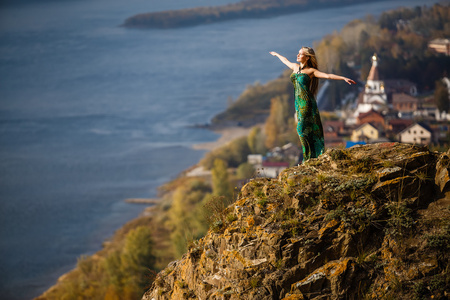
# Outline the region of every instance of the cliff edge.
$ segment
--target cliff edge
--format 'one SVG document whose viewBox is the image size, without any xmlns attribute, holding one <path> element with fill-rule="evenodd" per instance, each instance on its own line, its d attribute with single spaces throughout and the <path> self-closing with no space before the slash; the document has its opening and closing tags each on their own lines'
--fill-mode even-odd
<svg viewBox="0 0 450 300">
<path fill-rule="evenodd" d="M 302 165 L 285 170 L 277 179 L 255 178 L 243 187 L 236 202 L 224 210 L 211 211 L 214 221 L 207 235 L 189 246 L 189 251 L 180 260 L 172 262 L 158 274 L 151 288 L 144 296 L 143 300 L 180 299 L 413 299 L 449 299 L 450 209 L 450 150 L 446 153 L 431 152 L 425 147 L 396 143 L 385 143 L 342 149 L 329 149 L 325 154 Z"/>
</svg>

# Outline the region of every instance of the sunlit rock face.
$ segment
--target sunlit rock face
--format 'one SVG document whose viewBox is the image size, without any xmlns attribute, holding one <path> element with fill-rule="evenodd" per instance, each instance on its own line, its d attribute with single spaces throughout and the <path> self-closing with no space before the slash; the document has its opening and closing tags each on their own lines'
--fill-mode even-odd
<svg viewBox="0 0 450 300">
<path fill-rule="evenodd" d="M 425 147 L 395 143 L 386 143 L 354 147 L 349 149 L 329 149 L 324 155 L 281 173 L 277 179 L 255 178 L 243 187 L 235 203 L 222 212 L 215 212 L 216 221 L 206 236 L 190 245 L 188 253 L 159 273 L 150 290 L 144 295 L 143 299 L 372 299 L 403 299 L 426 298 L 443 299 L 448 297 L 449 286 L 448 261 L 449 256 L 450 210 L 450 153 L 432 153 Z"/>
</svg>

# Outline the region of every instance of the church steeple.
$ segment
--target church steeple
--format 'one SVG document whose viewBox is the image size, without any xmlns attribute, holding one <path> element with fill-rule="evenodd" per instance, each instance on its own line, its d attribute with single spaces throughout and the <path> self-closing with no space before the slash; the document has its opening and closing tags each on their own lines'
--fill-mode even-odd
<svg viewBox="0 0 450 300">
<path fill-rule="evenodd" d="M 378 58 L 375 52 L 372 58 L 372 66 L 369 73 L 367 80 L 365 91 L 367 93 L 384 93 L 384 85 L 383 81 L 381 81 L 379 77 L 378 66 Z"/>
<path fill-rule="evenodd" d="M 374 81 L 378 81 L 379 80 L 378 65 L 378 59 L 376 53 L 372 56 L 372 66 L 370 70 L 369 75 L 367 79 L 368 81 L 370 80 Z"/>
<path fill-rule="evenodd" d="M 375 53 L 372 57 L 372 66 L 369 73 L 365 87 L 365 90 L 363 96 L 362 103 L 359 103 L 356 111 L 355 112 L 355 117 L 360 113 L 364 113 L 373 110 L 380 112 L 387 110 L 387 97 L 384 86 L 384 82 L 380 79 L 378 69 L 378 58 Z"/>
</svg>

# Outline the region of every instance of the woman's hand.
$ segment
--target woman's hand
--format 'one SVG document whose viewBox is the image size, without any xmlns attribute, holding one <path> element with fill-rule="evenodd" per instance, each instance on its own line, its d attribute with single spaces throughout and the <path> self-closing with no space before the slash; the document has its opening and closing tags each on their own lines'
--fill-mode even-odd
<svg viewBox="0 0 450 300">
<path fill-rule="evenodd" d="M 271 50 L 270 54 L 280 59 L 281 63 L 282 62 L 291 69 L 294 70 L 297 65 L 297 64 L 290 62 L 288 59 L 281 55 L 276 52 L 272 51 Z"/>
<path fill-rule="evenodd" d="M 355 84 L 357 83 L 353 80 L 348 78 L 344 78 L 345 82 L 347 82 L 350 86 L 351 84 Z"/>
</svg>

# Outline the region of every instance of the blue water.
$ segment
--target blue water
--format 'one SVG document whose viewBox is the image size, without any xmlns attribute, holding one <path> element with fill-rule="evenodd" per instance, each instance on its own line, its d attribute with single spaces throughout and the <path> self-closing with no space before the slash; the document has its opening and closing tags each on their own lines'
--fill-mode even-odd
<svg viewBox="0 0 450 300">
<path fill-rule="evenodd" d="M 212 116 L 225 109 L 228 97 L 236 98 L 248 84 L 267 81 L 280 75 L 284 67 L 267 52 L 274 50 L 294 60 L 299 47 L 306 45 L 341 27 L 351 20 L 400 6 L 413 6 L 438 2 L 408 0 L 388 1 L 329 10 L 311 11 L 269 19 L 239 20 L 189 28 L 165 30 L 131 30 L 119 26 L 125 18 L 137 13 L 202 5 L 218 5 L 234 1 L 230 0 L 168 0 L 162 1 L 140 0 L 68 0 L 60 2 L 36 2 L 20 5 L 0 6 L 0 299 L 29 299 L 37 296 L 54 283 L 58 277 L 75 266 L 78 256 L 98 252 L 103 241 L 124 223 L 139 215 L 144 206 L 125 204 L 125 198 L 150 198 L 156 196 L 156 188 L 199 160 L 205 152 L 190 149 L 193 144 L 214 140 L 218 137 L 209 131 L 188 127 L 193 124 L 208 122 Z"/>
</svg>

